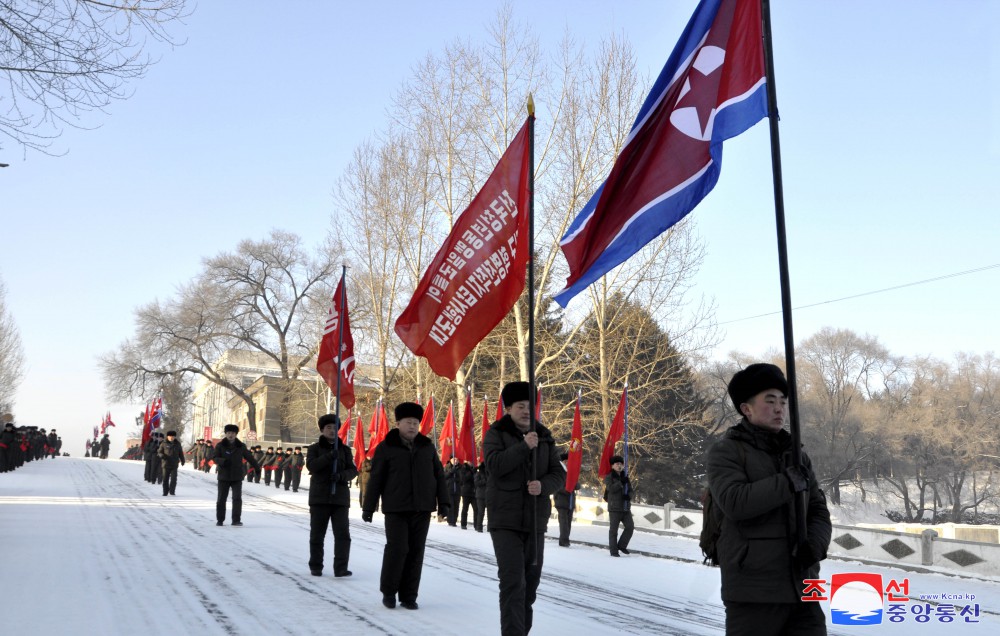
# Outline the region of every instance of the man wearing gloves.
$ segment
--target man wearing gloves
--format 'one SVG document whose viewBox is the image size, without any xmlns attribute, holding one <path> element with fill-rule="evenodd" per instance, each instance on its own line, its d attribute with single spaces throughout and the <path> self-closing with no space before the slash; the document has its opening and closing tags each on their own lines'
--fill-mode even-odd
<svg viewBox="0 0 1000 636">
<path fill-rule="evenodd" d="M 491 426 L 485 437 L 484 447 L 487 470 L 487 500 L 488 530 L 491 536 L 498 567 L 501 632 L 503 636 L 523 636 L 531 630 L 533 606 L 543 564 L 544 535 L 551 510 L 551 495 L 564 487 L 566 478 L 550 431 L 538 422 L 533 422 L 528 382 L 513 382 L 504 386 L 501 393 L 505 416 Z"/>
<path fill-rule="evenodd" d="M 328 525 L 332 525 L 334 540 L 333 572 L 335 577 L 351 576 L 352 572 L 348 568 L 351 540 L 348 516 L 350 504 L 349 482 L 358 475 L 351 447 L 339 442 L 338 433 L 340 422 L 335 414 L 326 414 L 317 419 L 321 435 L 318 441 L 307 449 L 306 467 L 310 473 L 310 486 L 308 502 L 310 510 L 309 567 L 312 575 L 321 577 L 324 564 L 324 543 Z"/>
<path fill-rule="evenodd" d="M 233 494 L 232 526 L 242 526 L 241 518 L 242 504 L 242 487 L 246 469 L 243 460 L 259 471 L 259 466 L 254 459 L 248 448 L 237 437 L 240 428 L 232 423 L 224 426 L 224 438 L 215 446 L 213 458 L 214 462 L 217 467 L 218 483 L 217 514 L 217 526 L 223 526 L 226 515 L 226 507 L 230 489 Z"/>
<path fill-rule="evenodd" d="M 823 492 L 819 488 L 808 457 L 803 451 L 801 469 L 791 463 L 791 435 L 784 429 L 788 384 L 781 370 L 773 364 L 757 363 L 735 373 L 727 389 L 741 420 L 710 448 L 707 459 L 708 486 L 716 508 L 722 513 L 721 534 L 716 545 L 721 573 L 721 596 L 726 608 L 726 633 L 730 635 L 827 634 L 825 617 L 819 602 L 802 602 L 803 579 L 818 579 L 819 561 L 825 558 L 832 534 L 831 520 Z M 806 493 L 806 537 L 797 537 L 794 498 Z"/>
<path fill-rule="evenodd" d="M 384 550 L 380 582 L 383 605 L 391 610 L 396 606 L 397 595 L 401 607 L 411 610 L 418 609 L 417 598 L 422 569 L 424 550 L 432 513 L 446 514 L 450 499 L 441 464 L 431 440 L 418 432 L 424 409 L 416 403 L 406 402 L 396 406 L 394 411 L 397 427 L 390 431 L 376 449 L 364 498 L 362 520 L 370 523 L 381 499 L 381 509 L 385 519 L 386 544 Z"/>
</svg>

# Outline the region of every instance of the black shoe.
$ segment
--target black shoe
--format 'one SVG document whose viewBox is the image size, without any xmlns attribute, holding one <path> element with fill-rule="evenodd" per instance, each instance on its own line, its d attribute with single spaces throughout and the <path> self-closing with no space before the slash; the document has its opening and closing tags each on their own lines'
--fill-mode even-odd
<svg viewBox="0 0 1000 636">
<path fill-rule="evenodd" d="M 217 526 L 222 526 L 224 525 L 223 521 L 217 521 Z"/>
<path fill-rule="evenodd" d="M 611 552 L 611 556 L 614 557 L 620 557 L 620 554 L 617 552 Z"/>
<path fill-rule="evenodd" d="M 334 576 L 337 577 L 348 577 L 352 576 L 352 572 L 349 570 L 345 570 L 341 572 L 335 572 Z"/>
<path fill-rule="evenodd" d="M 630 551 L 628 549 L 624 548 L 619 548 L 620 552 L 626 555 L 630 555 Z"/>
<path fill-rule="evenodd" d="M 169 495 L 174 496 L 176 496 L 176 493 L 174 492 L 170 492 Z"/>
<path fill-rule="evenodd" d="M 162 493 L 162 496 L 168 496 L 168 494 L 169 493 L 166 492 Z"/>
<path fill-rule="evenodd" d="M 387 609 L 392 609 L 396 607 L 396 601 L 395 597 L 391 596 L 383 595 L 382 603 Z"/>
<path fill-rule="evenodd" d="M 415 610 L 420 609 L 416 601 L 401 601 L 400 604 L 403 608 L 410 610 Z"/>
<path fill-rule="evenodd" d="M 242 522 L 238 521 L 235 521 L 230 525 L 235 526 L 243 526 Z"/>
<path fill-rule="evenodd" d="M 316 569 L 311 569 L 310 572 L 312 576 L 322 576 L 322 570 Z"/>
<path fill-rule="evenodd" d="M 559 546 L 562 547 L 569 547 L 570 545 L 571 544 L 567 541 L 565 542 L 559 542 Z"/>
</svg>

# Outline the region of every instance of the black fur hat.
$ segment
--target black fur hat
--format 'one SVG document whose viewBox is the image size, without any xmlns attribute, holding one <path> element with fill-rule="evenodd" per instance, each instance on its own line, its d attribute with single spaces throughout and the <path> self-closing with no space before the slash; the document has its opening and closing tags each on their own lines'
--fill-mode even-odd
<svg viewBox="0 0 1000 636">
<path fill-rule="evenodd" d="M 609 465 L 612 466 L 617 463 L 624 463 L 624 460 L 622 456 L 618 455 L 613 455 L 609 460 Z"/>
<path fill-rule="evenodd" d="M 509 408 L 513 403 L 521 401 L 527 401 L 530 399 L 529 394 L 529 383 L 521 381 L 506 383 L 501 392 L 501 398 L 504 408 Z"/>
<path fill-rule="evenodd" d="M 773 364 L 765 363 L 756 363 L 748 366 L 735 374 L 728 385 L 728 393 L 737 412 L 741 415 L 740 405 L 748 401 L 756 395 L 769 389 L 777 389 L 787 396 L 788 392 L 788 383 L 781 369 Z"/>
<path fill-rule="evenodd" d="M 403 419 L 409 417 L 415 418 L 418 420 L 422 420 L 425 411 L 421 405 L 411 402 L 404 402 L 395 406 L 394 412 L 395 420 L 398 422 Z"/>
<path fill-rule="evenodd" d="M 224 426 L 224 433 L 233 432 L 239 433 L 239 426 L 238 426 L 234 424 L 228 424 Z"/>
<path fill-rule="evenodd" d="M 318 418 L 318 426 L 321 431 L 328 424 L 333 424 L 339 429 L 341 423 L 339 419 L 336 414 L 324 414 Z"/>
</svg>

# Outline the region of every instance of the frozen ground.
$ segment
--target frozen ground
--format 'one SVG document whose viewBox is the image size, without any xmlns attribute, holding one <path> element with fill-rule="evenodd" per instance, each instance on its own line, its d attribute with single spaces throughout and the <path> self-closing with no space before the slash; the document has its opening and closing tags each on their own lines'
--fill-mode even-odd
<svg viewBox="0 0 1000 636">
<path fill-rule="evenodd" d="M 0 561 L 2 565 L 3 633 L 47 635 L 76 634 L 331 634 L 489 634 L 499 632 L 496 569 L 489 536 L 432 522 L 417 612 L 381 607 L 378 580 L 384 542 L 380 515 L 372 524 L 362 523 L 356 501 L 351 510 L 351 578 L 334 579 L 329 563 L 323 578 L 309 576 L 307 492 L 292 493 L 252 484 L 244 485 L 244 528 L 214 525 L 215 477 L 182 467 L 176 497 L 161 497 L 161 488 L 142 481 L 142 463 L 119 460 L 58 458 L 29 464 L 13 473 L 0 474 Z M 631 555 L 613 560 L 604 547 L 606 527 L 576 525 L 568 550 L 547 540 L 543 578 L 535 608 L 535 634 L 720 634 L 724 623 L 718 570 L 702 566 L 696 540 L 636 532 Z M 909 578 L 911 598 L 921 594 L 975 594 L 982 612 L 979 623 L 917 623 L 911 614 L 903 623 L 872 626 L 830 626 L 830 634 L 995 634 L 1000 626 L 1000 581 L 913 572 L 840 561 L 824 562 L 823 577 L 835 572 L 875 572 L 887 579 Z"/>
</svg>

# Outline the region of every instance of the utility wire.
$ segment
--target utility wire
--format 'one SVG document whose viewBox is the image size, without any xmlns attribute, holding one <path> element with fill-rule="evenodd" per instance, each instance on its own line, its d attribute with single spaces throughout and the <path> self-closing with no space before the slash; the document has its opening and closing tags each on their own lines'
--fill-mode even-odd
<svg viewBox="0 0 1000 636">
<path fill-rule="evenodd" d="M 994 264 L 955 273 L 948 274 L 932 278 L 898 285 L 891 287 L 861 293 L 853 295 L 819 302 L 795 307 L 792 310 L 804 309 L 882 293 L 910 287 L 980 272 L 1000 267 L 1000 263 Z M 719 325 L 724 325 L 778 314 L 782 311 L 775 311 L 726 321 L 717 323 Z"/>
</svg>

